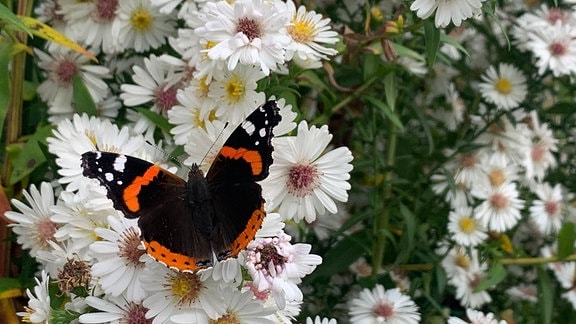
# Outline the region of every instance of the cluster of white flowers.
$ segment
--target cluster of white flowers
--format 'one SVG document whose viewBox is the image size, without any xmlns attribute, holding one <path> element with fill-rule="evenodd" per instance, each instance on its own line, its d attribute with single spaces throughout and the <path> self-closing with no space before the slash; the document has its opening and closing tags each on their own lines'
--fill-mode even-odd
<svg viewBox="0 0 576 324">
<path fill-rule="evenodd" d="M 18 241 L 42 265 L 42 279 L 31 293 L 29 307 L 21 315 L 32 323 L 42 323 L 63 315 L 50 308 L 47 281 L 54 281 L 70 301 L 66 304 L 67 314 L 83 323 L 149 322 L 154 323 L 205 323 L 209 320 L 268 323 L 290 322 L 299 314 L 303 296 L 298 284 L 323 261 L 311 252 L 310 244 L 293 244 L 283 229 L 286 220 L 310 222 L 338 211 L 336 202 L 347 202 L 352 156 L 349 148 L 329 148 L 332 136 L 325 125 L 319 128 L 295 120 L 297 113 L 281 98 L 277 99 L 282 121 L 274 130 L 274 163 L 267 181 L 262 183 L 268 213 L 256 238 L 238 258 L 217 263 L 211 268 L 195 273 L 179 272 L 168 268 L 149 257 L 141 244 L 137 221 L 124 218 L 107 197 L 105 189 L 82 175 L 81 154 L 95 150 L 126 154 L 158 164 L 174 173 L 179 171 L 159 148 L 169 150 L 180 144 L 189 155 L 183 164 L 201 163 L 205 171 L 225 139 L 248 115 L 267 100 L 267 94 L 257 90 L 257 82 L 273 73 L 284 73 L 292 63 L 304 68 L 315 68 L 338 52 L 333 48 L 323 46 L 337 43 L 339 35 L 329 27 L 330 20 L 293 2 L 252 0 L 202 2 L 150 0 L 99 0 L 84 2 L 61 0 L 46 0 L 35 11 L 39 18 L 100 56 L 99 66 L 80 55 L 54 45 L 36 53 L 45 77 L 37 91 L 49 107 L 49 119 L 56 127 L 47 149 L 54 155 L 58 170 L 53 182 L 44 182 L 23 192 L 26 202 L 12 200 L 17 211 L 6 212 Z M 76 81 L 81 80 L 97 108 L 98 118 L 78 113 L 73 91 Z M 114 124 L 123 104 L 126 108 L 127 125 L 120 127 Z M 168 120 L 169 128 L 161 128 L 152 119 L 155 114 Z M 174 54 L 153 54 L 160 47 Z M 315 318 L 319 324 L 330 320 Z"/>
</svg>

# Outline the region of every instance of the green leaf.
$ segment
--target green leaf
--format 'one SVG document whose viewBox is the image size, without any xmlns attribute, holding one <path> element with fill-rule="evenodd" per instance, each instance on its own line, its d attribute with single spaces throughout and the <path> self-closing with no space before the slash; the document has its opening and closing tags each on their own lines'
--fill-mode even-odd
<svg viewBox="0 0 576 324">
<path fill-rule="evenodd" d="M 321 277 L 329 277 L 339 272 L 346 270 L 349 266 L 351 264 L 366 253 L 368 244 L 366 234 L 362 232 L 357 232 L 340 240 L 325 253 L 322 264 L 304 280 L 311 282 L 316 278 Z"/>
<path fill-rule="evenodd" d="M 398 91 L 396 87 L 395 74 L 393 73 L 388 73 L 384 78 L 385 97 L 386 97 L 387 106 L 390 107 L 391 111 L 394 112 L 396 107 L 396 102 Z"/>
<path fill-rule="evenodd" d="M 76 111 L 80 114 L 85 113 L 89 116 L 97 116 L 98 112 L 97 107 L 91 95 L 83 81 L 77 73 L 73 78 L 73 102 L 76 108 Z"/>
<path fill-rule="evenodd" d="M 490 267 L 486 277 L 482 279 L 474 289 L 474 292 L 482 291 L 494 286 L 501 282 L 507 275 L 507 271 L 501 263 L 497 262 Z"/>
<path fill-rule="evenodd" d="M 425 61 L 425 58 L 419 53 L 415 51 L 400 44 L 391 42 L 390 44 L 398 56 L 411 58 L 412 59 L 419 61 Z"/>
<path fill-rule="evenodd" d="M 395 262 L 396 264 L 408 261 L 409 256 L 414 250 L 415 241 L 416 225 L 416 218 L 412 211 L 407 208 L 404 204 L 400 204 L 399 207 L 400 214 L 404 221 L 404 229 L 401 242 L 400 249 Z"/>
<path fill-rule="evenodd" d="M 574 246 L 576 239 L 575 224 L 571 222 L 565 222 L 560 230 L 558 234 L 558 245 L 557 252 L 559 258 L 564 258 L 574 253 Z"/>
<path fill-rule="evenodd" d="M 538 301 L 537 305 L 540 308 L 541 320 L 537 322 L 544 324 L 548 324 L 552 322 L 552 313 L 554 302 L 554 292 L 548 272 L 541 266 L 537 267 L 538 271 Z"/>
<path fill-rule="evenodd" d="M 140 107 L 135 108 L 135 110 L 139 112 L 139 113 L 143 115 L 158 127 L 158 128 L 167 133 L 169 133 L 171 128 L 174 127 L 168 121 L 165 117 L 146 108 Z"/>
<path fill-rule="evenodd" d="M 558 102 L 548 109 L 544 110 L 545 113 L 550 114 L 572 114 L 576 112 L 576 104 L 573 102 Z"/>
<path fill-rule="evenodd" d="M 424 24 L 424 30 L 426 51 L 428 63 L 428 66 L 431 67 L 434 65 L 439 48 L 440 44 L 441 33 L 439 29 L 435 27 L 433 21 L 429 19 Z"/>
<path fill-rule="evenodd" d="M 25 32 L 32 37 L 32 30 L 25 24 L 12 12 L 7 8 L 4 4 L 0 3 L 0 20 L 7 24 L 2 28 L 17 30 Z"/>
<path fill-rule="evenodd" d="M 13 163 L 14 167 L 10 176 L 10 184 L 14 184 L 20 181 L 34 171 L 38 167 L 46 161 L 46 157 L 40 146 L 41 143 L 46 145 L 46 138 L 52 134 L 52 126 L 47 125 L 38 129 L 27 141 L 16 159 Z"/>
<path fill-rule="evenodd" d="M 401 130 L 404 128 L 401 121 L 400 120 L 387 104 L 380 100 L 376 98 L 367 95 L 362 97 L 367 100 L 379 109 L 380 112 L 382 112 L 383 116 L 388 119 L 396 126 Z"/>
<path fill-rule="evenodd" d="M 16 278 L 0 278 L 0 295 L 7 291 L 9 291 L 15 289 L 22 289 L 22 285 L 20 281 Z"/>
<path fill-rule="evenodd" d="M 0 77 L 0 134 L 5 134 L 3 129 L 5 122 L 6 116 L 8 112 L 10 101 L 10 89 L 9 66 L 12 57 L 11 52 L 12 45 L 8 42 L 0 42 L 0 75 L 3 77 Z"/>
<path fill-rule="evenodd" d="M 440 39 L 441 43 L 446 43 L 450 45 L 451 45 L 468 57 L 470 57 L 470 56 L 466 49 L 458 42 L 453 39 L 447 35 L 443 33 L 440 33 Z"/>
</svg>

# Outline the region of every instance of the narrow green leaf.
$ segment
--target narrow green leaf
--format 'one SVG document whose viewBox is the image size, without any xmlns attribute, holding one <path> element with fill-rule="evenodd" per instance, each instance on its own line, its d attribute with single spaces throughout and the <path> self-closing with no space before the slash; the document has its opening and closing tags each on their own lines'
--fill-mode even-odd
<svg viewBox="0 0 576 324">
<path fill-rule="evenodd" d="M 446 43 L 453 46 L 454 47 L 468 57 L 470 57 L 470 56 L 467 50 L 458 42 L 453 39 L 447 35 L 443 33 L 440 33 L 440 42 L 442 43 Z"/>
<path fill-rule="evenodd" d="M 10 184 L 14 184 L 20 181 L 31 173 L 46 161 L 46 157 L 40 146 L 41 143 L 46 145 L 46 138 L 52 134 L 52 127 L 48 125 L 38 129 L 29 139 L 25 144 L 17 158 L 13 163 L 14 167 L 10 176 Z"/>
<path fill-rule="evenodd" d="M 382 112 L 384 117 L 389 119 L 396 126 L 401 130 L 404 128 L 401 121 L 400 120 L 387 104 L 380 100 L 376 98 L 369 96 L 363 96 L 363 98 L 368 100 L 369 101 L 378 108 L 380 112 Z"/>
<path fill-rule="evenodd" d="M 0 75 L 3 77 L 0 77 L 0 134 L 4 134 L 4 127 L 6 116 L 8 112 L 10 101 L 10 88 L 9 67 L 10 61 L 12 57 L 11 52 L 12 45 L 8 42 L 0 42 Z"/>
<path fill-rule="evenodd" d="M 0 3 L 0 21 L 3 21 L 6 25 L 2 28 L 17 30 L 25 32 L 32 37 L 32 30 L 25 24 L 12 12 L 7 8 L 4 4 Z"/>
<path fill-rule="evenodd" d="M 554 302 L 554 293 L 550 278 L 548 272 L 541 266 L 537 267 L 538 271 L 538 305 L 540 309 L 541 318 L 539 322 L 543 324 L 548 324 L 552 322 L 552 313 Z"/>
<path fill-rule="evenodd" d="M 16 278 L 0 278 L 0 294 L 13 289 L 22 289 L 22 285 L 20 281 Z"/>
<path fill-rule="evenodd" d="M 494 286 L 501 282 L 507 275 L 507 271 L 501 263 L 497 262 L 490 267 L 486 277 L 482 279 L 474 289 L 474 292 L 482 291 Z"/>
<path fill-rule="evenodd" d="M 434 26 L 433 20 L 428 19 L 425 23 L 424 26 L 425 42 L 427 58 L 428 62 L 428 66 L 431 67 L 434 65 L 436 58 L 440 45 L 440 38 L 441 33 L 439 29 Z"/>
<path fill-rule="evenodd" d="M 171 128 L 173 127 L 168 121 L 165 117 L 146 108 L 141 107 L 137 107 L 136 110 L 147 118 L 159 128 L 163 131 L 169 133 Z"/>
<path fill-rule="evenodd" d="M 76 74 L 73 79 L 73 103 L 75 104 L 76 110 L 79 114 L 85 113 L 91 116 L 97 116 L 98 114 L 97 107 L 91 95 L 86 86 L 80 77 Z"/>
<path fill-rule="evenodd" d="M 384 84 L 386 100 L 387 105 L 391 110 L 392 112 L 396 110 L 396 102 L 398 90 L 397 91 L 395 75 L 393 72 L 387 74 L 384 78 Z"/>
<path fill-rule="evenodd" d="M 419 53 L 415 51 L 400 44 L 391 42 L 390 44 L 398 56 L 411 58 L 412 59 L 423 62 L 425 61 L 425 58 Z"/>
<path fill-rule="evenodd" d="M 572 114 L 576 112 L 576 104 L 573 102 L 558 102 L 548 109 L 547 109 L 543 111 L 547 114 Z"/>
<path fill-rule="evenodd" d="M 414 250 L 415 241 L 416 225 L 416 218 L 412 211 L 407 208 L 404 204 L 400 204 L 399 207 L 400 214 L 404 221 L 404 229 L 401 240 L 399 248 L 399 252 L 396 258 L 395 263 L 399 263 L 406 262 L 411 254 Z"/>
<path fill-rule="evenodd" d="M 576 239 L 575 224 L 571 222 L 565 222 L 560 230 L 558 234 L 558 247 L 557 249 L 558 257 L 564 258 L 574 253 L 574 246 Z"/>
</svg>

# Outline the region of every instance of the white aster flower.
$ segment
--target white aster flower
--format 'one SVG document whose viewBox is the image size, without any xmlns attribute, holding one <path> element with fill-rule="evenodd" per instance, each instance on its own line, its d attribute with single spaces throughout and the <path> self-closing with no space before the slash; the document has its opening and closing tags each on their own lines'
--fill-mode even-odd
<svg viewBox="0 0 576 324">
<path fill-rule="evenodd" d="M 238 125 L 253 111 L 259 106 L 264 103 L 265 97 L 264 93 L 256 91 L 257 85 L 257 81 L 263 78 L 264 74 L 254 66 L 240 65 L 231 70 L 225 71 L 215 74 L 213 79 L 209 86 L 208 97 L 218 104 L 216 106 L 216 117 L 221 120 L 230 122 L 234 125 Z"/>
<path fill-rule="evenodd" d="M 527 90 L 526 78 L 522 72 L 513 65 L 500 62 L 498 70 L 491 65 L 482 77 L 482 82 L 478 85 L 481 94 L 485 100 L 496 105 L 498 108 L 507 110 L 518 107 L 521 102 L 526 98 Z"/>
<path fill-rule="evenodd" d="M 470 207 L 460 207 L 450 212 L 449 217 L 448 229 L 451 234 L 451 237 L 457 244 L 465 246 L 475 246 L 483 242 L 488 236 L 478 219 L 474 218 L 472 208 Z"/>
<path fill-rule="evenodd" d="M 557 165 L 556 159 L 553 153 L 558 151 L 558 140 L 555 138 L 553 133 L 546 123 L 541 123 L 538 118 L 535 111 L 529 115 L 532 132 L 532 136 L 531 143 L 524 152 L 524 159 L 520 162 L 525 168 L 525 177 L 530 181 L 535 179 L 537 181 L 542 181 L 547 171 Z"/>
<path fill-rule="evenodd" d="M 51 313 L 49 289 L 48 290 L 49 281 L 49 277 L 46 271 L 42 271 L 41 276 L 42 279 L 35 278 L 36 286 L 33 288 L 34 294 L 27 288 L 26 293 L 29 299 L 28 304 L 25 308 L 25 312 L 18 312 L 17 315 L 23 317 L 24 322 L 33 323 L 48 323 L 51 319 L 50 315 Z"/>
<path fill-rule="evenodd" d="M 483 312 L 468 308 L 466 310 L 466 314 L 468 321 L 462 320 L 456 317 L 450 317 L 447 323 L 450 324 L 505 324 L 508 323 L 504 320 L 499 321 L 494 318 L 494 313 L 488 313 L 484 314 Z"/>
<path fill-rule="evenodd" d="M 562 193 L 559 183 L 552 187 L 547 183 L 540 183 L 535 185 L 534 192 L 537 195 L 538 199 L 534 200 L 529 208 L 531 220 L 535 223 L 538 230 L 544 234 L 556 234 L 560 229 L 563 223 L 563 217 L 564 205 Z"/>
<path fill-rule="evenodd" d="M 48 150 L 53 154 L 57 156 L 56 163 L 60 168 L 58 171 L 60 177 L 58 181 L 63 184 L 67 184 L 67 190 L 74 191 L 78 189 L 81 183 L 86 181 L 86 178 L 82 175 L 83 171 L 81 164 L 81 155 L 86 152 L 98 150 L 125 154 L 139 157 L 145 153 L 143 147 L 145 150 L 144 140 L 142 136 L 131 136 L 128 128 L 124 127 L 120 130 L 108 120 L 104 120 L 94 117 L 89 117 L 85 114 L 81 116 L 75 114 L 71 120 L 64 119 L 53 132 L 54 137 L 47 137 L 48 146 Z"/>
<path fill-rule="evenodd" d="M 195 128 L 205 128 L 206 121 L 213 121 L 216 117 L 212 104 L 206 104 L 206 100 L 212 102 L 212 100 L 196 96 L 196 92 L 194 88 L 190 87 L 186 87 L 185 89 L 179 90 L 176 96 L 179 103 L 171 108 L 167 113 L 169 122 L 175 126 L 169 131 L 175 136 L 173 137 L 175 145 L 183 145 L 189 142 L 189 138 Z"/>
<path fill-rule="evenodd" d="M 506 293 L 512 297 L 516 298 L 520 300 L 524 300 L 529 301 L 533 303 L 538 303 L 538 297 L 537 292 L 538 294 L 537 286 L 533 284 L 520 284 L 507 289 Z"/>
<path fill-rule="evenodd" d="M 328 152 L 324 153 L 332 137 L 326 125 L 318 129 L 313 125 L 309 130 L 307 122 L 303 121 L 298 125 L 298 135 L 294 137 L 283 137 L 273 139 L 275 149 L 273 153 L 274 162 L 270 168 L 270 175 L 262 182 L 263 190 L 274 208 L 279 208 L 279 212 L 283 217 L 297 221 L 304 219 L 308 222 L 314 221 L 317 214 L 323 215 L 327 209 L 330 213 L 337 213 L 337 207 L 334 200 L 345 202 L 348 198 L 347 190 L 351 187 L 347 181 L 350 176 L 352 155 L 349 149 L 345 147 L 340 147 Z"/>
<path fill-rule="evenodd" d="M 481 13 L 482 2 L 486 0 L 415 0 L 410 7 L 411 11 L 416 11 L 417 16 L 422 19 L 426 19 L 435 13 L 435 23 L 436 27 L 445 27 L 452 22 L 453 22 L 455 26 L 460 26 L 463 21 Z"/>
<path fill-rule="evenodd" d="M 195 30 L 196 34 L 207 41 L 215 45 L 206 50 L 210 59 L 225 61 L 229 70 L 234 70 L 238 64 L 247 65 L 257 65 L 265 75 L 269 75 L 271 70 L 276 70 L 277 66 L 285 62 L 285 50 L 291 41 L 286 31 L 286 26 L 290 18 L 289 13 L 284 6 L 275 5 L 273 1 L 253 0 L 239 0 L 230 5 L 227 1 L 209 2 L 203 7 L 202 14 L 205 24 Z"/>
<path fill-rule="evenodd" d="M 169 36 L 175 36 L 175 21 L 173 15 L 161 14 L 158 8 L 151 5 L 150 0 L 134 0 L 132 1 L 118 1 L 117 17 L 112 26 L 112 38 L 116 39 L 117 43 L 117 51 L 123 51 L 129 49 L 133 49 L 137 52 L 143 52 L 151 49 L 155 49 L 165 44 L 166 40 Z"/>
<path fill-rule="evenodd" d="M 567 25 L 558 22 L 550 27 L 543 27 L 529 34 L 529 40 L 526 45 L 529 50 L 533 52 L 537 60 L 536 65 L 538 68 L 538 73 L 542 75 L 549 70 L 555 77 L 572 74 L 576 71 L 576 30 L 573 26 Z"/>
<path fill-rule="evenodd" d="M 338 53 L 335 49 L 326 47 L 321 44 L 334 44 L 338 42 L 337 33 L 331 30 L 329 25 L 330 19 L 324 18 L 319 14 L 314 11 L 307 11 L 305 6 L 301 5 L 297 10 L 293 0 L 286 1 L 287 8 L 292 17 L 287 28 L 288 34 L 290 35 L 291 41 L 286 54 L 288 61 L 293 57 L 297 57 L 304 61 L 308 60 L 317 61 L 321 59 L 328 59 L 328 56 L 332 56 Z"/>
<path fill-rule="evenodd" d="M 53 213 L 51 209 L 55 205 L 53 189 L 49 182 L 41 182 L 39 191 L 35 185 L 30 185 L 29 192 L 24 189 L 22 193 L 29 205 L 15 199 L 11 201 L 15 208 L 21 212 L 12 211 L 8 211 L 4 214 L 6 218 L 15 223 L 9 225 L 17 236 L 17 243 L 21 245 L 23 249 L 30 250 L 29 254 L 33 257 L 37 256 L 38 251 L 42 250 L 51 251 L 52 249 L 49 242 L 56 242 L 55 234 L 59 227 L 58 224 L 51 220 Z"/>
<path fill-rule="evenodd" d="M 148 297 L 143 302 L 143 306 L 147 308 L 146 318 L 153 318 L 152 324 L 157 324 L 166 323 L 170 317 L 179 314 L 188 314 L 189 322 L 195 319 L 216 318 L 223 310 L 223 297 L 219 282 L 212 280 L 210 276 L 202 276 L 187 272 L 177 272 L 166 267 L 155 260 L 148 259 L 141 281 L 147 283 L 144 287 L 148 293 Z"/>
<path fill-rule="evenodd" d="M 379 323 L 404 323 L 408 324 L 413 323 L 419 323 L 421 317 L 418 311 L 418 307 L 410 297 L 401 293 L 398 288 L 386 290 L 382 285 L 377 284 L 374 289 L 370 290 L 366 288 L 362 290 L 357 298 L 353 299 L 348 303 L 350 319 L 352 323 L 364 324 Z"/>
<path fill-rule="evenodd" d="M 337 324 L 337 323 L 336 319 L 330 318 L 332 319 L 326 318 L 322 318 L 319 316 L 317 316 L 313 318 L 309 317 L 306 318 L 306 324 Z"/>
<path fill-rule="evenodd" d="M 86 87 L 94 102 L 98 103 L 108 96 L 110 90 L 104 80 L 111 77 L 109 69 L 104 66 L 94 65 L 88 64 L 90 59 L 85 55 L 65 49 L 59 48 L 52 53 L 48 54 L 35 48 L 35 53 L 39 60 L 38 66 L 46 72 L 46 79 L 38 86 L 37 91 L 42 100 L 50 104 L 56 104 L 71 105 L 73 97 L 73 83 L 76 76 L 80 78 Z"/>
<path fill-rule="evenodd" d="M 137 302 L 143 300 L 146 296 L 141 278 L 145 263 L 140 259 L 146 253 L 141 243 L 139 230 L 136 219 L 117 218 L 110 215 L 107 219 L 110 228 L 95 228 L 94 232 L 100 239 L 89 246 L 95 261 L 92 265 L 92 275 L 98 278 L 98 282 L 105 293 L 116 297 L 122 295 L 124 295 L 127 302 Z"/>
<path fill-rule="evenodd" d="M 223 300 L 222 304 L 223 310 L 214 317 L 207 321 L 213 323 L 227 322 L 228 323 L 247 323 L 270 324 L 275 323 L 266 317 L 275 312 L 275 308 L 264 308 L 262 302 L 254 298 L 254 296 L 251 291 L 241 292 L 235 288 L 229 287 L 225 287 L 222 291 Z M 206 323 L 206 321 L 195 321 L 193 316 L 184 313 L 170 317 L 171 321 L 178 323 Z"/>
<path fill-rule="evenodd" d="M 282 310 L 285 306 L 287 301 L 302 301 L 303 295 L 297 285 L 303 277 L 311 273 L 322 260 L 320 256 L 309 253 L 311 249 L 311 245 L 307 244 L 290 244 L 291 237 L 284 233 L 279 233 L 276 237 L 270 238 L 263 238 L 252 241 L 247 247 L 245 262 L 245 266 L 253 280 L 253 284 L 258 292 L 262 292 L 271 291 L 277 306 Z"/>
<path fill-rule="evenodd" d="M 493 231 L 502 232 L 514 227 L 521 218 L 521 210 L 524 206 L 524 201 L 519 198 L 519 193 L 516 187 L 516 183 L 512 182 L 498 187 L 474 192 L 475 197 L 484 201 L 474 209 L 474 215 L 486 228 Z"/>
<path fill-rule="evenodd" d="M 146 318 L 145 315 L 148 310 L 139 303 L 131 301 L 127 301 L 121 297 L 103 299 L 93 296 L 88 296 L 85 300 L 88 305 L 99 311 L 82 314 L 79 318 L 79 323 L 93 323 L 97 324 L 106 323 L 147 323 L 151 322 L 151 319 Z"/>
</svg>

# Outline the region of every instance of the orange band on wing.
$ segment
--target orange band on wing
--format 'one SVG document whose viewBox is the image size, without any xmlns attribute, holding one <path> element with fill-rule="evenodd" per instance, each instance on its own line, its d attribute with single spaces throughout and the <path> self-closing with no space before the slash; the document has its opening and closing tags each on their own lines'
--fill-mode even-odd
<svg viewBox="0 0 576 324">
<path fill-rule="evenodd" d="M 212 265 L 211 260 L 200 261 L 194 258 L 181 254 L 173 252 L 169 249 L 156 241 L 147 242 L 143 241 L 147 252 L 151 257 L 167 266 L 167 267 L 187 272 L 194 272 Z"/>
<path fill-rule="evenodd" d="M 240 234 L 238 236 L 231 246 L 232 248 L 229 257 L 235 257 L 243 250 L 244 250 L 251 241 L 255 239 L 256 233 L 260 228 L 265 216 L 264 205 L 262 205 L 260 209 L 254 211 L 251 216 L 246 226 L 244 231 Z"/>
<path fill-rule="evenodd" d="M 145 173 L 141 176 L 137 176 L 130 185 L 125 188 L 123 194 L 123 200 L 126 206 L 131 212 L 135 212 L 139 211 L 140 207 L 138 197 L 140 193 L 142 187 L 147 185 L 158 175 L 160 171 L 159 167 L 154 165 L 147 169 Z"/>
<path fill-rule="evenodd" d="M 253 175 L 257 175 L 261 174 L 263 167 L 262 160 L 261 156 L 259 152 L 254 150 L 249 150 L 242 148 L 236 149 L 228 146 L 224 146 L 220 152 L 225 157 L 237 160 L 241 158 L 247 162 L 251 165 L 252 173 Z"/>
</svg>

